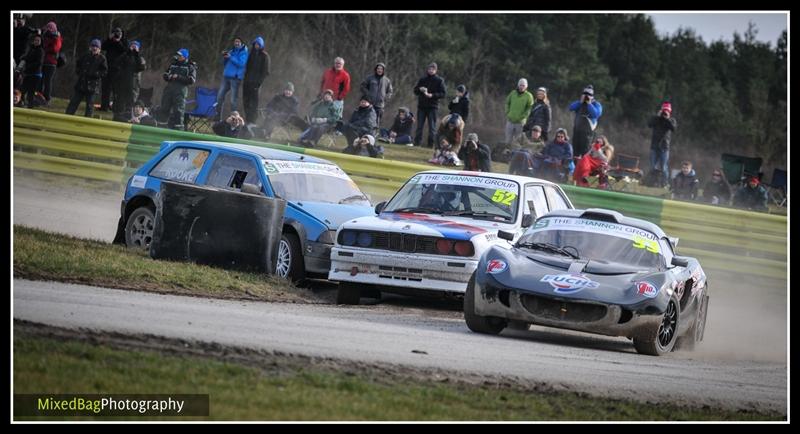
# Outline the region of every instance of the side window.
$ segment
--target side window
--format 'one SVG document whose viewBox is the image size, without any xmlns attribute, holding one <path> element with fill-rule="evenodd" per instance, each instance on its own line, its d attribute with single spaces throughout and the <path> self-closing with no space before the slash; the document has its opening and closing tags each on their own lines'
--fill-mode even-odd
<svg viewBox="0 0 800 434">
<path fill-rule="evenodd" d="M 548 212 L 547 203 L 543 187 L 539 185 L 527 185 L 525 188 L 525 212 L 530 213 L 532 212 L 535 218 L 542 216 Z M 531 206 L 534 208 L 531 210 Z"/>
<path fill-rule="evenodd" d="M 545 190 L 550 206 L 551 211 L 555 210 L 566 209 L 570 208 L 566 201 L 560 192 L 555 188 L 551 186 L 544 186 Z"/>
<path fill-rule="evenodd" d="M 255 163 L 249 158 L 232 155 L 225 153 L 220 153 L 212 164 L 207 181 L 207 185 L 221 188 L 234 189 L 241 189 L 243 183 L 254 184 L 260 189 L 262 185 L 259 176 Z"/>
<path fill-rule="evenodd" d="M 149 175 L 159 178 L 186 183 L 194 183 L 204 164 L 209 155 L 209 151 L 203 150 L 179 147 L 175 149 L 165 157 L 150 171 Z"/>
</svg>

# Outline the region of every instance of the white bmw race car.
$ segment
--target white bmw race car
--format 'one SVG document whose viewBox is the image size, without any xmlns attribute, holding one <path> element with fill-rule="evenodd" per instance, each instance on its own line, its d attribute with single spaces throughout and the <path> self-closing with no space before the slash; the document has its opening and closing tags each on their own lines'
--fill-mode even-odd
<svg viewBox="0 0 800 434">
<path fill-rule="evenodd" d="M 343 223 L 338 230 L 334 247 L 331 252 L 330 280 L 339 282 L 337 302 L 341 304 L 358 304 L 362 294 L 376 295 L 383 291 L 414 295 L 428 293 L 463 294 L 483 252 L 491 246 L 498 244 L 510 247 L 511 242 L 498 238 L 497 232 L 501 230 L 514 233 L 516 238 L 540 216 L 552 210 L 574 208 L 559 185 L 542 179 L 494 173 L 439 170 L 420 172 L 409 179 L 390 201 L 379 203 L 375 209 L 377 215 L 357 218 Z"/>
</svg>

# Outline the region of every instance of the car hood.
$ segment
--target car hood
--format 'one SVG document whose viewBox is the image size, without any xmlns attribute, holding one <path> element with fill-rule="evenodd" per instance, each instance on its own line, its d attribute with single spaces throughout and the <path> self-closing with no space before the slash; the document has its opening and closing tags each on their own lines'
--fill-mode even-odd
<svg viewBox="0 0 800 434">
<path fill-rule="evenodd" d="M 343 228 L 407 233 L 422 235 L 448 238 L 458 240 L 469 240 L 477 235 L 504 230 L 513 230 L 513 225 L 492 221 L 453 216 L 444 217 L 437 215 L 414 213 L 382 213 L 377 216 L 363 217 L 349 221 L 342 225 Z"/>
<path fill-rule="evenodd" d="M 326 202 L 301 201 L 290 202 L 297 208 L 326 224 L 330 229 L 335 230 L 343 223 L 354 218 L 370 215 L 374 215 L 374 209 L 371 207 L 356 205 L 325 203 Z"/>
</svg>

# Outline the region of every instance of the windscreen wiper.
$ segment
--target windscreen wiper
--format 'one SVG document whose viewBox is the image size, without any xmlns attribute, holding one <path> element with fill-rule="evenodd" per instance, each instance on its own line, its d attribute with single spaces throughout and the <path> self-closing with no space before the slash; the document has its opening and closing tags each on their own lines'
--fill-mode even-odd
<svg viewBox="0 0 800 434">
<path fill-rule="evenodd" d="M 357 195 L 352 195 L 342 199 L 338 201 L 338 204 L 342 204 L 349 201 L 357 199 L 361 199 L 368 200 L 368 199 L 365 195 L 361 194 L 355 194 Z"/>
<path fill-rule="evenodd" d="M 526 243 L 521 243 L 517 245 L 517 247 L 532 248 L 532 249 L 543 250 L 552 252 L 557 253 L 571 257 L 574 259 L 580 259 L 580 256 L 567 250 L 569 248 L 575 249 L 577 253 L 577 249 L 573 247 L 567 246 L 563 247 L 553 244 L 549 243 L 535 242 L 530 242 Z"/>
<path fill-rule="evenodd" d="M 460 210 L 456 210 L 454 211 L 450 211 L 442 213 L 442 215 L 449 216 L 464 216 L 485 217 L 490 218 L 499 217 L 505 220 L 509 220 L 508 217 L 484 211 Z"/>
<path fill-rule="evenodd" d="M 443 214 L 440 210 L 432 208 L 426 207 L 408 207 L 402 208 L 392 210 L 387 212 L 399 213 L 402 212 L 420 213 L 439 214 Z"/>
</svg>

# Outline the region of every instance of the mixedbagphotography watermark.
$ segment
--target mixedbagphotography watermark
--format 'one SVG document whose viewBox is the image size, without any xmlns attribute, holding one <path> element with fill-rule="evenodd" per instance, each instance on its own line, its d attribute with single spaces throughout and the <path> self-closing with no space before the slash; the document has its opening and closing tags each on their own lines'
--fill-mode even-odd
<svg viewBox="0 0 800 434">
<path fill-rule="evenodd" d="M 188 416 L 209 416 L 209 395 L 205 394 L 14 394 L 14 416 L 171 416 L 175 417 Z"/>
</svg>

